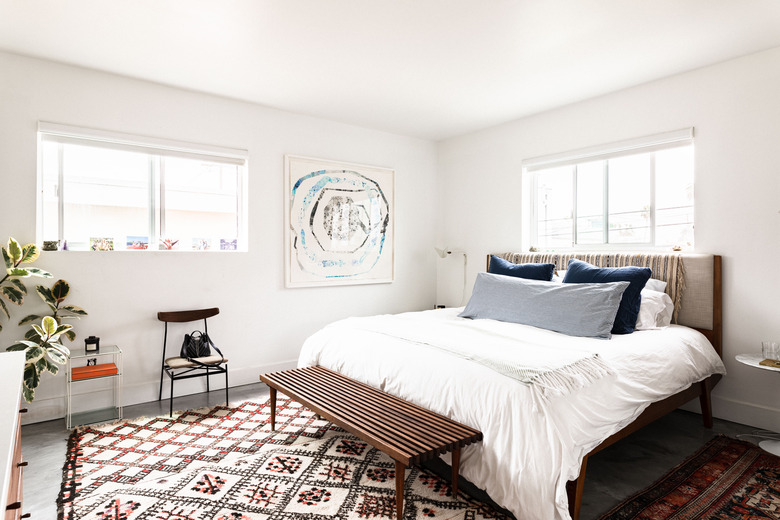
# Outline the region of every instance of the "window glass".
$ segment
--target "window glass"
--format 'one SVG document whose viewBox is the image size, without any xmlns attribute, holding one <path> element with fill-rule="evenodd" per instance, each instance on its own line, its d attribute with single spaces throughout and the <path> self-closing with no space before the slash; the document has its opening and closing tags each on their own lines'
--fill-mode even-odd
<svg viewBox="0 0 780 520">
<path fill-rule="evenodd" d="M 650 169 L 651 154 L 642 154 L 608 160 L 609 208 L 609 243 L 618 244 L 643 244 L 650 243 L 651 196 Z"/>
<path fill-rule="evenodd" d="M 660 151 L 656 155 L 656 241 L 663 244 L 669 244 L 677 246 L 688 246 L 693 244 L 694 200 L 694 182 L 693 147 L 681 147 Z"/>
<path fill-rule="evenodd" d="M 190 244 L 196 249 L 227 248 L 238 240 L 238 200 L 237 183 L 239 172 L 237 166 L 220 164 L 186 158 L 169 158 L 163 160 L 164 184 L 164 213 L 162 229 L 162 236 L 171 239 L 178 239 Z"/>
<path fill-rule="evenodd" d="M 673 132 L 681 139 L 645 146 L 630 146 L 624 153 L 613 150 L 573 152 L 572 156 L 592 158 L 569 162 L 565 154 L 528 161 L 539 165 L 530 168 L 532 210 L 525 215 L 530 218 L 531 246 L 543 251 L 584 246 L 613 246 L 617 249 L 629 246 L 645 246 L 688 248 L 693 247 L 694 211 L 694 156 L 691 129 L 687 133 Z"/>
<path fill-rule="evenodd" d="M 573 167 L 563 167 L 547 170 L 544 175 L 537 178 L 537 234 L 548 247 L 570 247 L 572 243 L 572 233 Z"/>
<path fill-rule="evenodd" d="M 42 241 L 58 240 L 72 250 L 245 250 L 247 245 L 241 242 L 244 225 L 244 213 L 241 202 L 243 178 L 245 174 L 244 159 L 222 159 L 213 155 L 172 151 L 158 148 L 42 133 L 40 156 L 41 184 L 40 204 Z"/>
<path fill-rule="evenodd" d="M 606 166 L 606 161 L 596 161 L 577 165 L 577 244 L 600 244 L 604 242 L 604 193 Z"/>
<path fill-rule="evenodd" d="M 72 249 L 86 249 L 98 244 L 96 249 L 121 248 L 114 242 L 126 235 L 147 235 L 149 227 L 149 159 L 147 155 L 133 152 L 68 144 L 63 146 L 62 160 L 63 182 L 60 193 L 63 200 L 63 237 Z"/>
</svg>

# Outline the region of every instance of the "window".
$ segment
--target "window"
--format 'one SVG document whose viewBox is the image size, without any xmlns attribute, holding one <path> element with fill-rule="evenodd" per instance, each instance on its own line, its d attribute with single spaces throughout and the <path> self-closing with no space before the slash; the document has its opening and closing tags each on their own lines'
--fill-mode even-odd
<svg viewBox="0 0 780 520">
<path fill-rule="evenodd" d="M 525 217 L 527 224 L 524 230 L 530 238 L 529 246 L 534 246 L 540 251 L 577 248 L 668 247 L 693 248 L 694 205 L 693 196 L 694 175 L 693 128 L 606 146 L 524 161 L 524 188 L 528 194 L 524 206 L 530 208 Z"/>
<path fill-rule="evenodd" d="M 246 229 L 244 189 L 247 158 L 244 151 L 219 148 L 65 127 L 61 125 L 39 123 L 39 168 L 40 172 L 39 223 L 39 242 L 60 240 L 60 247 L 76 250 L 246 250 Z"/>
</svg>

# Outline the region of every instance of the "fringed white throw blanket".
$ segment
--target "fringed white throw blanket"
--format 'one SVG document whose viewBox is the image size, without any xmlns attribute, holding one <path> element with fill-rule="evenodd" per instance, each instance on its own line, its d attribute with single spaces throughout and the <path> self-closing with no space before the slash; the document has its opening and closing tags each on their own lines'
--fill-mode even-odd
<svg viewBox="0 0 780 520">
<path fill-rule="evenodd" d="M 586 350 L 561 347 L 549 348 L 540 347 L 537 343 L 517 336 L 517 327 L 490 320 L 473 320 L 462 318 L 435 321 L 433 328 L 431 321 L 421 320 L 416 313 L 397 314 L 345 319 L 328 326 L 366 331 L 384 335 L 429 348 L 434 348 L 462 358 L 472 360 L 500 374 L 530 386 L 536 397 L 547 400 L 554 396 L 567 395 L 573 391 L 584 387 L 605 376 L 614 374 L 611 368 L 596 354 Z"/>
</svg>

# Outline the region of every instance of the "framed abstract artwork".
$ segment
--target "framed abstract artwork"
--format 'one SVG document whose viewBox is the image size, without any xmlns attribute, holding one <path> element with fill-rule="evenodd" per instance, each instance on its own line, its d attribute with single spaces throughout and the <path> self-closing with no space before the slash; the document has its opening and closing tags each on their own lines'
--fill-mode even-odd
<svg viewBox="0 0 780 520">
<path fill-rule="evenodd" d="M 285 197 L 286 287 L 303 287 L 381 283 L 392 283 L 394 274 L 394 240 L 393 236 L 394 202 L 394 170 L 386 168 L 289 155 L 285 159 L 286 192 Z"/>
</svg>

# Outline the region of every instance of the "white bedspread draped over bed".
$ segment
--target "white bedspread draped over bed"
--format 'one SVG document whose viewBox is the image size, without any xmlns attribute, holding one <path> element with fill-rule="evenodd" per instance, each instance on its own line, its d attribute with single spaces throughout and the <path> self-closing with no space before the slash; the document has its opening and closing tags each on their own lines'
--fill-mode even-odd
<svg viewBox="0 0 780 520">
<path fill-rule="evenodd" d="M 714 373 L 726 373 L 723 364 L 705 337 L 693 329 L 678 326 L 614 337 L 610 340 L 573 337 L 529 326 L 486 320 L 470 320 L 456 317 L 460 309 L 447 309 L 385 316 L 346 319 L 327 326 L 306 340 L 300 355 L 299 366 L 321 365 L 481 430 L 485 440 L 463 449 L 460 474 L 487 491 L 493 499 L 522 519 L 570 519 L 565 486 L 578 475 L 582 457 L 602 441 L 634 420 L 648 405 L 680 391 Z"/>
</svg>

